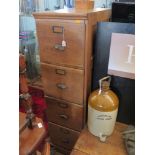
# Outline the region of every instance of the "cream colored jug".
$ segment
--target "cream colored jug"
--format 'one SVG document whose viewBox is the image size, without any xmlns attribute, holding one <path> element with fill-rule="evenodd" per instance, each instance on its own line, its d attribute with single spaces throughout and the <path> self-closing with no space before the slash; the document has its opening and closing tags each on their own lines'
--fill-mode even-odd
<svg viewBox="0 0 155 155">
<path fill-rule="evenodd" d="M 89 97 L 88 102 L 88 130 L 94 135 L 100 138 L 100 140 L 104 142 L 106 139 L 106 137 L 111 135 L 114 129 L 115 124 L 117 115 L 119 102 L 118 98 L 114 92 L 109 88 L 111 79 L 110 75 L 99 80 L 99 89 L 92 92 Z"/>
</svg>

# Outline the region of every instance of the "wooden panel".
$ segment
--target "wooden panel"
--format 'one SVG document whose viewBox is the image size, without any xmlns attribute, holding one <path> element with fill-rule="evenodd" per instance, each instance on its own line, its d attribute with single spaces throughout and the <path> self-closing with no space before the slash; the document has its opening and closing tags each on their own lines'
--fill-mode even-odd
<svg viewBox="0 0 155 155">
<path fill-rule="evenodd" d="M 37 33 L 39 42 L 40 54 L 41 61 L 44 62 L 48 63 L 66 65 L 75 66 L 83 68 L 84 62 L 84 57 L 85 33 L 85 24 L 79 20 L 80 21 L 75 21 L 67 23 L 68 22 L 61 22 L 60 20 L 56 21 L 52 20 L 39 20 L 39 22 L 37 22 Z M 64 39 L 66 42 L 67 46 L 62 50 L 55 47 L 56 44 L 62 45 L 63 35 L 63 31 L 64 33 Z"/>
<path fill-rule="evenodd" d="M 66 9 L 61 9 L 52 11 L 36 12 L 33 13 L 33 17 L 34 16 L 36 20 L 41 19 L 60 19 L 62 20 L 79 19 L 77 20 L 82 19 L 87 19 L 89 14 L 100 14 L 104 17 L 101 18 L 107 17 L 105 16 L 109 17 L 111 13 L 111 9 L 109 8 L 102 8 L 86 9 L 79 9 L 81 10 L 77 9 L 73 8 L 74 9 L 68 8 L 69 9 L 64 8 Z"/>
<path fill-rule="evenodd" d="M 59 146 L 64 148 L 67 149 L 71 150 L 73 147 L 75 143 L 78 138 L 79 134 L 79 132 L 74 131 L 67 128 L 65 128 L 61 126 L 57 125 L 53 123 L 49 123 L 49 132 L 52 143 Z"/>
<path fill-rule="evenodd" d="M 85 70 L 84 87 L 84 106 L 85 110 L 83 111 L 86 111 L 87 103 L 88 102 L 87 100 L 89 95 L 91 91 L 92 72 L 93 60 L 93 50 L 94 42 L 95 38 L 94 37 L 96 30 L 96 26 L 97 22 L 104 21 L 109 21 L 110 16 L 111 14 L 111 10 L 109 9 L 110 10 L 99 11 L 101 9 L 97 8 L 98 9 L 99 9 L 97 12 L 88 14 L 88 20 L 85 20 L 86 28 L 86 36 L 85 57 Z M 86 112 L 84 115 L 84 120 L 86 123 Z M 102 68 L 104 68 L 103 65 Z"/>
<path fill-rule="evenodd" d="M 83 70 L 76 69 L 64 67 L 52 65 L 43 64 L 42 62 L 41 66 L 42 72 L 42 79 L 44 86 L 44 90 L 46 95 L 61 99 L 79 104 L 82 104 L 83 102 L 83 77 L 84 75 Z"/>
<path fill-rule="evenodd" d="M 83 106 L 76 105 L 68 102 L 57 100 L 52 98 L 46 97 L 46 102 L 48 107 L 47 111 L 48 121 L 50 121 L 61 125 L 75 130 L 81 131 L 81 130 L 83 126 Z"/>
</svg>

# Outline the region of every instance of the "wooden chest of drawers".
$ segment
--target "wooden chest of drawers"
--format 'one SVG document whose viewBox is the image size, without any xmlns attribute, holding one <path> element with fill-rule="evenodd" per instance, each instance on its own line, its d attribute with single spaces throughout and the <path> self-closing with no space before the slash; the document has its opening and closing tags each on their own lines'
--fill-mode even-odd
<svg viewBox="0 0 155 155">
<path fill-rule="evenodd" d="M 111 9 L 104 9 L 84 10 L 78 11 L 74 9 L 70 9 L 68 10 L 59 10 L 52 12 L 47 12 L 35 13 L 33 14 L 35 18 L 40 52 L 41 70 L 42 78 L 46 101 L 48 106 L 47 113 L 49 124 L 49 133 L 51 138 L 51 142 L 57 147 L 61 148 L 62 152 L 67 154 L 73 147 L 86 121 L 86 116 L 87 98 L 90 92 L 91 84 L 93 52 L 92 53 L 93 45 L 93 38 L 97 21 L 108 21 L 110 17 L 111 13 Z M 66 46 L 62 46 L 62 41 L 65 40 Z"/>
</svg>

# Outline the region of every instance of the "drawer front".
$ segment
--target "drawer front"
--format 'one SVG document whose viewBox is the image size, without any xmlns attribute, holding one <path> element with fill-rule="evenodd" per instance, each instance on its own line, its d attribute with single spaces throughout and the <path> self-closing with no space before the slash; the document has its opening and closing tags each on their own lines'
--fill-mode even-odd
<svg viewBox="0 0 155 155">
<path fill-rule="evenodd" d="M 80 24 L 72 22 L 67 23 L 67 22 L 56 21 L 50 20 L 40 20 L 37 24 L 37 32 L 39 44 L 40 52 L 40 58 L 42 62 L 50 63 L 55 64 L 62 64 L 80 67 L 83 68 L 84 64 L 84 55 L 85 35 L 85 25 L 84 23 Z M 66 42 L 66 47 L 62 47 L 61 44 L 62 46 L 63 35 Z"/>
<path fill-rule="evenodd" d="M 80 133 L 69 129 L 52 123 L 49 123 L 49 132 L 51 140 L 52 143 L 59 146 L 63 147 L 63 148 L 71 150 L 76 142 L 76 141 L 78 138 Z"/>
<path fill-rule="evenodd" d="M 81 106 L 74 104 L 63 101 L 58 100 L 47 97 L 46 98 L 46 102 L 48 107 L 47 109 L 47 113 L 48 121 L 55 122 L 53 123 L 59 124 L 66 127 L 76 130 L 81 131 L 81 130 L 83 126 L 83 106 Z"/>
<path fill-rule="evenodd" d="M 84 71 L 82 70 L 64 67 L 52 65 L 45 64 L 41 64 L 42 75 L 42 79 L 43 83 L 44 91 L 46 95 L 61 99 L 71 102 L 77 103 L 78 104 L 82 104 L 83 102 L 83 83 Z"/>
<path fill-rule="evenodd" d="M 60 155 L 61 152 L 63 155 L 70 155 L 71 154 L 71 150 L 67 150 L 67 149 L 62 148 L 63 147 L 57 146 L 55 145 L 51 142 L 52 148 L 51 148 L 53 150 L 53 152 L 56 152 L 55 154 Z M 58 152 L 58 153 L 57 152 Z"/>
</svg>

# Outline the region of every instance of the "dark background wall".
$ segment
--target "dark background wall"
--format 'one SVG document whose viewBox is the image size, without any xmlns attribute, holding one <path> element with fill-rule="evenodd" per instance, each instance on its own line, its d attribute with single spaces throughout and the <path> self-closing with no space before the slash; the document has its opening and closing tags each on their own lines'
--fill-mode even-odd
<svg viewBox="0 0 155 155">
<path fill-rule="evenodd" d="M 99 22 L 97 25 L 96 37 L 95 38 L 94 58 L 93 70 L 92 81 L 92 91 L 99 88 L 98 83 L 98 82 L 102 77 L 107 76 L 108 69 L 109 55 L 111 39 L 111 35 L 113 32 L 118 33 L 135 34 L 135 24 L 131 23 L 126 23 L 106 22 Z M 118 96 L 120 101 L 118 114 L 117 121 L 122 122 L 128 124 L 135 124 L 135 80 L 129 79 L 124 78 L 116 76 L 112 76 L 111 87 L 111 88 Z"/>
<path fill-rule="evenodd" d="M 135 3 L 129 2 L 125 3 L 127 2 L 113 2 L 112 5 L 112 22 L 116 22 L 131 23 L 135 23 Z"/>
</svg>

